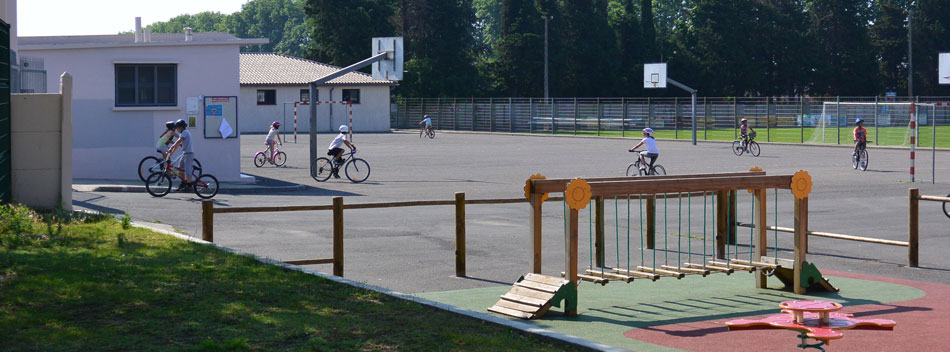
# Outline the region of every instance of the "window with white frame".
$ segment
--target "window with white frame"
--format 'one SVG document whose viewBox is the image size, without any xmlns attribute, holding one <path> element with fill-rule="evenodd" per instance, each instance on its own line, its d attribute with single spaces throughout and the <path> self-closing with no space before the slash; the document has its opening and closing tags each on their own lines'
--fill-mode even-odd
<svg viewBox="0 0 950 352">
<path fill-rule="evenodd" d="M 276 90 L 270 89 L 261 89 L 257 91 L 257 105 L 276 105 Z"/>
</svg>

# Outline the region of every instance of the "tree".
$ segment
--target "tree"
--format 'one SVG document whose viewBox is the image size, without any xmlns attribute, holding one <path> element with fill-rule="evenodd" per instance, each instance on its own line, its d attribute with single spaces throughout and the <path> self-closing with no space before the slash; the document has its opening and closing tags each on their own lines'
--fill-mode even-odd
<svg viewBox="0 0 950 352">
<path fill-rule="evenodd" d="M 307 0 L 304 9 L 307 16 L 306 25 L 310 27 L 310 40 L 305 51 L 305 57 L 313 60 L 338 66 L 346 66 L 368 57 L 370 53 L 371 37 L 385 37 L 393 35 L 393 27 L 390 21 L 393 11 L 390 1 L 382 0 Z"/>
<path fill-rule="evenodd" d="M 225 21 L 226 27 L 229 33 L 242 38 L 253 37 L 264 37 L 270 39 L 268 44 L 247 48 L 242 48 L 242 51 L 275 52 L 299 57 L 303 55 L 303 50 L 309 42 L 305 27 L 306 18 L 303 7 L 303 1 L 297 0 L 253 0 L 243 5 L 242 10 L 227 17 Z"/>
<path fill-rule="evenodd" d="M 620 95 L 631 96 L 641 91 L 641 84 L 640 80 L 643 64 L 642 60 L 644 48 L 640 24 L 638 20 L 634 0 L 622 0 L 622 11 L 617 17 L 616 31 L 617 35 L 617 43 L 619 50 L 619 65 L 621 85 Z"/>
<path fill-rule="evenodd" d="M 814 70 L 812 92 L 819 94 L 839 94 L 872 95 L 879 91 L 878 69 L 874 57 L 867 26 L 871 19 L 866 0 L 810 0 L 807 6 L 810 28 L 808 32 L 809 40 L 814 43 L 817 50 Z"/>
<path fill-rule="evenodd" d="M 492 77 L 495 87 L 494 91 L 500 94 L 510 96 L 540 96 L 543 92 L 543 25 L 540 12 L 535 8 L 533 0 L 502 0 L 500 10 L 500 31 L 495 50 L 496 59 L 493 64 Z"/>
<path fill-rule="evenodd" d="M 870 28 L 872 41 L 875 51 L 875 56 L 879 63 L 879 72 L 885 91 L 901 91 L 906 92 L 907 29 L 905 24 L 907 16 L 905 9 L 900 5 L 898 0 L 879 0 L 874 2 L 875 19 Z"/>
<path fill-rule="evenodd" d="M 640 10 L 641 12 L 641 17 L 640 21 L 642 28 L 643 46 L 643 59 L 646 61 L 653 62 L 659 59 L 656 40 L 657 40 L 655 23 L 653 13 L 653 0 L 641 0 Z"/>
<path fill-rule="evenodd" d="M 950 52 L 950 44 L 946 39 L 950 34 L 950 14 L 945 1 L 935 0 L 917 0 L 913 15 L 913 33 L 912 37 L 913 43 L 914 95 L 950 95 L 950 87 L 938 85 L 937 75 L 938 55 L 941 52 Z"/>
<path fill-rule="evenodd" d="M 185 27 L 190 27 L 196 32 L 226 32 L 225 21 L 228 15 L 217 12 L 212 12 L 211 11 L 198 13 L 193 15 L 187 14 L 180 15 L 163 22 L 156 22 L 144 27 L 154 33 L 183 33 Z"/>
<path fill-rule="evenodd" d="M 559 7 L 562 20 L 558 21 L 555 35 L 559 36 L 564 48 L 570 48 L 560 53 L 557 62 L 558 79 L 551 82 L 557 94 L 568 96 L 608 96 L 615 95 L 619 84 L 618 76 L 619 64 L 617 59 L 619 55 L 615 34 L 608 24 L 607 17 L 607 4 L 605 0 L 574 0 L 561 2 Z"/>
<path fill-rule="evenodd" d="M 395 11 L 394 21 L 396 32 L 404 38 L 406 59 L 404 80 L 396 90 L 400 94 L 408 96 L 466 96 L 479 92 L 483 85 L 482 81 L 475 67 L 475 49 L 474 30 L 475 16 L 471 0 L 445 1 L 411 0 L 401 0 Z"/>
</svg>

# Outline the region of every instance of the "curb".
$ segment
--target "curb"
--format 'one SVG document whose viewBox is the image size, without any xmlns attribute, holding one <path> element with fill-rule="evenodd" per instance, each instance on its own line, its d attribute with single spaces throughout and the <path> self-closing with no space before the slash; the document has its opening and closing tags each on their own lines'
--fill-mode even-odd
<svg viewBox="0 0 950 352">
<path fill-rule="evenodd" d="M 541 328 L 531 324 L 502 318 L 485 313 L 477 312 L 461 308 L 376 286 L 358 282 L 324 273 L 296 265 L 288 264 L 274 259 L 247 253 L 194 237 L 151 226 L 147 223 L 133 222 L 132 226 L 146 229 L 196 243 L 210 245 L 222 250 L 236 254 L 251 257 L 263 263 L 279 266 L 288 270 L 293 270 L 324 278 L 331 281 L 381 293 L 393 297 L 481 320 L 490 323 L 551 339 L 594 351 L 627 351 L 627 350 L 587 340 L 574 336 Z"/>
<path fill-rule="evenodd" d="M 273 192 L 293 192 L 307 190 L 310 186 L 299 184 L 288 186 L 270 186 L 248 187 L 231 188 L 223 187 L 219 189 L 219 194 L 257 194 Z M 116 192 L 139 193 L 146 193 L 146 186 L 106 185 L 81 185 L 73 184 L 71 190 L 81 192 Z"/>
</svg>

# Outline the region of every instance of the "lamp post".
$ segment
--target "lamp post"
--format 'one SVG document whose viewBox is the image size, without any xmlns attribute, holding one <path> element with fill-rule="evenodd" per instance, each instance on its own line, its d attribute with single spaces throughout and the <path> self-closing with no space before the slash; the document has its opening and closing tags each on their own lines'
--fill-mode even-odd
<svg viewBox="0 0 950 352">
<path fill-rule="evenodd" d="M 549 98 L 549 85 L 548 62 L 548 21 L 554 18 L 552 15 L 542 15 L 542 19 L 544 19 L 544 97 L 546 102 Z"/>
</svg>

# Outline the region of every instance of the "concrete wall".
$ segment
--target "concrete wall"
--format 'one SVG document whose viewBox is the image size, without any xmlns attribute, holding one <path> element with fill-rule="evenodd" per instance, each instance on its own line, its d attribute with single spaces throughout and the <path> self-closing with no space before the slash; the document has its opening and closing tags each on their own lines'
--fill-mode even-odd
<svg viewBox="0 0 950 352">
<path fill-rule="evenodd" d="M 72 160 L 71 88 L 72 82 L 68 74 L 63 74 L 60 94 L 11 94 L 11 115 L 12 201 L 39 208 L 55 208 L 61 205 L 64 209 L 71 210 Z"/>
<path fill-rule="evenodd" d="M 273 121 L 280 121 L 282 125 L 282 134 L 293 135 L 293 102 L 299 100 L 300 89 L 307 89 L 307 86 L 288 87 L 284 86 L 265 87 L 251 86 L 242 86 L 240 90 L 239 111 L 241 117 L 240 132 L 266 132 Z M 360 89 L 361 103 L 353 105 L 353 120 L 354 130 L 358 132 L 388 132 L 390 128 L 389 112 L 390 108 L 390 86 L 355 86 L 351 87 L 332 87 L 323 87 L 319 88 L 319 101 L 342 101 L 342 89 Z M 334 131 L 342 124 L 346 124 L 349 118 L 346 105 L 335 104 L 318 106 L 318 132 Z M 297 133 L 309 133 L 309 105 L 297 105 Z M 257 105 L 256 96 L 259 89 L 276 89 L 276 105 Z"/>
<path fill-rule="evenodd" d="M 92 48 L 55 50 L 29 50 L 21 47 L 21 55 L 41 57 L 45 60 L 46 70 L 51 73 L 70 72 L 75 80 L 73 107 L 74 132 L 73 151 L 74 162 L 73 177 L 83 179 L 107 179 L 138 180 L 136 165 L 144 156 L 156 154 L 154 146 L 158 136 L 165 128 L 164 121 L 186 118 L 185 103 L 188 96 L 236 96 L 240 95 L 239 78 L 239 47 L 235 45 L 192 45 L 188 46 L 159 46 Z M 118 63 L 177 63 L 177 85 L 178 105 L 173 107 L 115 107 L 115 80 L 114 65 Z M 221 181 L 238 181 L 240 177 L 240 149 L 239 138 L 205 138 L 202 113 L 198 113 L 195 127 L 190 129 L 194 137 L 194 149 L 206 172 L 213 174 Z M 50 74 L 47 83 L 50 88 L 58 85 L 56 74 Z M 239 120 L 244 116 L 239 108 Z"/>
</svg>

